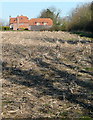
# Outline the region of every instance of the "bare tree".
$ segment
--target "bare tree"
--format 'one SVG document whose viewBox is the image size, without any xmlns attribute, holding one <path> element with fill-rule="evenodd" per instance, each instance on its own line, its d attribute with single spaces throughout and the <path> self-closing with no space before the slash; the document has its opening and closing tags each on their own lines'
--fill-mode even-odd
<svg viewBox="0 0 93 120">
<path fill-rule="evenodd" d="M 9 26 L 9 25 L 8 21 L 4 20 L 5 19 L 0 18 L 0 26 Z"/>
<path fill-rule="evenodd" d="M 60 24 L 60 12 L 62 11 L 55 9 L 57 8 L 51 7 L 43 10 L 42 10 L 39 16 L 41 18 L 51 18 L 53 21 L 54 25 L 56 25 Z"/>
</svg>

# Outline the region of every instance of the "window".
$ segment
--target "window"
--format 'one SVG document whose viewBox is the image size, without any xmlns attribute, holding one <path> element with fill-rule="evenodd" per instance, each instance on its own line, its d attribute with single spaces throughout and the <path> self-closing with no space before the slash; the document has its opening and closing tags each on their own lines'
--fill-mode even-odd
<svg viewBox="0 0 93 120">
<path fill-rule="evenodd" d="M 44 23 L 44 25 L 47 25 L 47 23 Z"/>
<path fill-rule="evenodd" d="M 36 25 L 40 25 L 40 23 L 36 23 Z"/>
</svg>

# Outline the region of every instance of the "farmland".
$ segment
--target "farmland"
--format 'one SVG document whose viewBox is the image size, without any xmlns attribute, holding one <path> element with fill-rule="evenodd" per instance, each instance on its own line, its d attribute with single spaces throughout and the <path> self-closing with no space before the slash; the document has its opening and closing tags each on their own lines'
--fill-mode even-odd
<svg viewBox="0 0 93 120">
<path fill-rule="evenodd" d="M 93 78 L 92 55 L 92 46 L 93 42 L 92 42 L 91 38 L 85 37 L 81 37 L 75 34 L 71 34 L 68 32 L 60 32 L 62 31 L 57 32 L 41 31 L 42 32 L 36 31 L 19 31 L 21 32 L 5 31 L 7 32 L 1 31 L 2 43 L 2 59 L 0 60 L 2 64 L 2 112 L 1 114 L 3 118 L 58 118 L 82 118 L 84 117 L 92 119 L 93 115 L 93 81 L 92 76 Z"/>
</svg>

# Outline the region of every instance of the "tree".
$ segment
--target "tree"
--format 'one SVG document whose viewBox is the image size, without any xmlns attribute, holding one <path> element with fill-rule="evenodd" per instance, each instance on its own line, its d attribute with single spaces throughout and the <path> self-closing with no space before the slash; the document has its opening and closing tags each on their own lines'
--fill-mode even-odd
<svg viewBox="0 0 93 120">
<path fill-rule="evenodd" d="M 91 12 L 92 6 L 90 10 L 90 4 L 82 4 L 84 5 L 78 6 L 73 10 L 69 16 L 69 18 L 67 26 L 68 30 L 79 30 L 88 31 L 86 30 L 91 31 L 91 23 L 90 25 L 91 21 Z"/>
<path fill-rule="evenodd" d="M 93 1 L 91 4 L 91 12 L 92 22 L 93 20 Z"/>
<path fill-rule="evenodd" d="M 40 14 L 39 18 L 51 18 L 53 20 L 53 24 L 56 25 L 60 25 L 60 10 L 56 10 L 56 8 L 52 7 L 50 8 L 49 8 L 42 10 L 42 12 Z"/>
<path fill-rule="evenodd" d="M 9 26 L 9 24 L 5 19 L 4 21 L 1 17 L 0 20 L 0 26 Z"/>
<path fill-rule="evenodd" d="M 93 31 L 93 2 L 92 2 L 90 7 L 91 11 L 91 22 L 90 23 L 92 33 Z"/>
</svg>

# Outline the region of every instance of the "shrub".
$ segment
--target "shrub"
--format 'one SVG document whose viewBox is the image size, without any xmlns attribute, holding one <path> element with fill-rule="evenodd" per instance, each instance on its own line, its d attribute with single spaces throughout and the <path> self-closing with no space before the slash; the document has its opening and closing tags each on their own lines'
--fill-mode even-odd
<svg viewBox="0 0 93 120">
<path fill-rule="evenodd" d="M 2 30 L 2 26 L 0 26 L 0 32 Z"/>
<path fill-rule="evenodd" d="M 8 26 L 2 26 L 0 30 L 6 31 L 4 30 L 10 30 L 10 27 Z"/>
<path fill-rule="evenodd" d="M 59 25 L 54 25 L 48 30 L 51 31 L 60 31 L 61 30 L 61 26 Z"/>
</svg>

